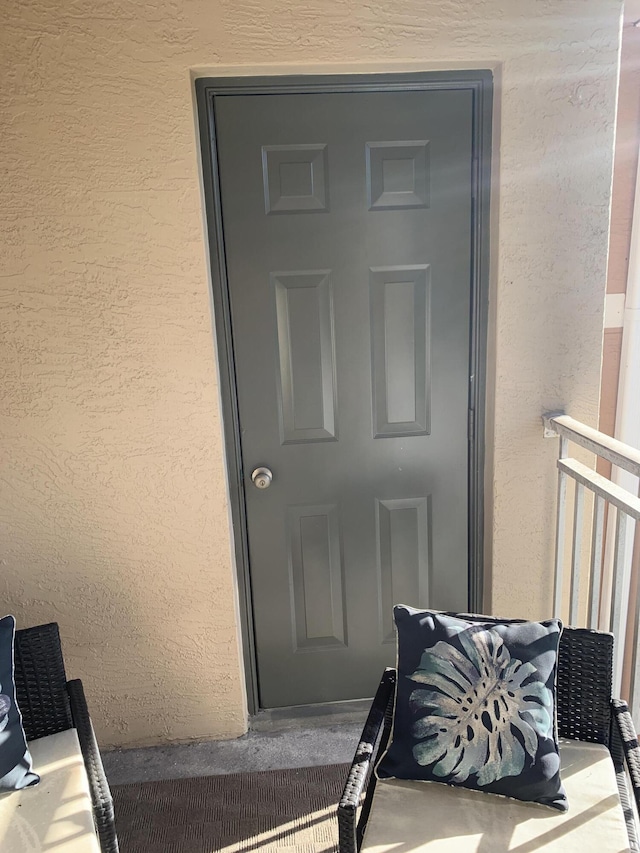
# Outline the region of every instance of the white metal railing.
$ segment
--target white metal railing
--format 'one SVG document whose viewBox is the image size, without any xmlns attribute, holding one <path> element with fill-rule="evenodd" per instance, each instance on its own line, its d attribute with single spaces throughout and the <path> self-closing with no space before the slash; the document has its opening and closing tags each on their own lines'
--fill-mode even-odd
<svg viewBox="0 0 640 853">
<path fill-rule="evenodd" d="M 629 675 L 628 699 L 637 719 L 640 712 L 640 677 L 636 677 L 638 654 L 640 610 L 640 597 L 636 591 L 631 602 L 631 591 L 638 588 L 632 581 L 634 535 L 640 519 L 640 496 L 601 475 L 587 465 L 569 456 L 569 443 L 577 445 L 640 479 L 640 451 L 563 414 L 548 414 L 543 417 L 545 437 L 559 437 L 557 514 L 554 591 L 554 613 L 561 618 L 567 612 L 569 624 L 612 631 L 616 638 L 614 661 L 614 688 L 619 696 L 625 667 Z M 567 511 L 572 498 L 573 502 L 572 539 L 567 543 Z M 585 495 L 592 493 L 593 509 L 590 519 L 585 512 Z M 568 563 L 570 568 L 568 603 L 565 588 L 565 568 Z M 583 550 L 584 541 L 590 539 L 590 551 L 586 560 Z M 624 658 L 629 633 L 631 655 Z M 574 481 L 573 494 L 568 491 L 569 480 Z"/>
</svg>

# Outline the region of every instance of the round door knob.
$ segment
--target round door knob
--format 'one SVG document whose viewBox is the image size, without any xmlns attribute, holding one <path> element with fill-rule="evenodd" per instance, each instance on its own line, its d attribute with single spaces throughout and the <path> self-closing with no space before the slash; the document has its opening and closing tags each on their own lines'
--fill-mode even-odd
<svg viewBox="0 0 640 853">
<path fill-rule="evenodd" d="M 252 472 L 251 477 L 253 484 L 259 489 L 265 489 L 269 487 L 273 478 L 272 472 L 267 467 L 258 467 Z"/>
</svg>

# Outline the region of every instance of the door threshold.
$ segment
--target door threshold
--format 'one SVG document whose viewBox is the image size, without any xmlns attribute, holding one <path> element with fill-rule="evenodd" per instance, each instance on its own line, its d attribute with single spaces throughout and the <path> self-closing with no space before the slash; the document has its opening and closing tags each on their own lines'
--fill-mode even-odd
<svg viewBox="0 0 640 853">
<path fill-rule="evenodd" d="M 371 706 L 372 698 L 367 699 L 351 700 L 284 707 L 271 709 L 264 709 L 251 716 L 249 722 L 249 731 L 262 732 L 272 732 L 283 731 L 305 727 L 328 726 L 340 724 L 363 724 Z"/>
</svg>

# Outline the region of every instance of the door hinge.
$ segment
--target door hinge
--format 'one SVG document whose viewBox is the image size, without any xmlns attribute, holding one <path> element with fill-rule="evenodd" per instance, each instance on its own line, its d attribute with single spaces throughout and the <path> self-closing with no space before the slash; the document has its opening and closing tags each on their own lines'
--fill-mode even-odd
<svg viewBox="0 0 640 853">
<path fill-rule="evenodd" d="M 469 407 L 468 412 L 468 438 L 471 442 L 475 437 L 475 410 Z"/>
</svg>

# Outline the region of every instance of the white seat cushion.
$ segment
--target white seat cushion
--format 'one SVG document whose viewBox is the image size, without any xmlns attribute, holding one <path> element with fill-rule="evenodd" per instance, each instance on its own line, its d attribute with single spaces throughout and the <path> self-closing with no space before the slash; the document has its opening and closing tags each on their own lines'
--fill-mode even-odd
<svg viewBox="0 0 640 853">
<path fill-rule="evenodd" d="M 0 850 L 9 853 L 54 853 L 101 853 L 94 827 L 91 801 L 86 774 L 76 730 L 72 729 L 58 734 L 28 742 L 33 761 L 34 769 L 42 778 L 38 785 L 0 797 Z"/>
<path fill-rule="evenodd" d="M 371 853 L 410 851 L 414 853 L 505 853 L 510 850 L 519 853 L 571 853 L 629 853 L 629 843 L 612 761 L 607 747 L 576 741 L 560 740 L 561 773 L 569 804 L 568 812 L 562 813 L 549 807 L 433 782 L 416 782 L 400 780 L 384 780 L 377 783 L 362 850 Z"/>
</svg>

